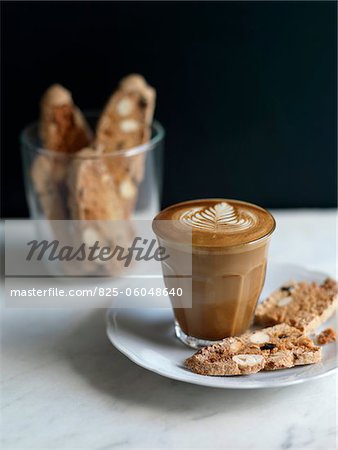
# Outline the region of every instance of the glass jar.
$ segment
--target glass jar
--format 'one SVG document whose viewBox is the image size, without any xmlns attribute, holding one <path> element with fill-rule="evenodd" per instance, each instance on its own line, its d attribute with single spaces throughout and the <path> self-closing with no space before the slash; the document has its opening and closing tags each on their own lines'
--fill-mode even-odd
<svg viewBox="0 0 338 450">
<path fill-rule="evenodd" d="M 98 152 L 92 151 L 69 154 L 43 149 L 41 143 L 38 132 L 38 124 L 34 123 L 26 127 L 21 134 L 21 144 L 26 193 L 31 219 L 68 220 L 107 220 L 152 219 L 159 210 L 160 206 L 162 181 L 162 161 L 165 133 L 161 124 L 155 121 L 152 126 L 152 136 L 149 142 L 130 149 L 111 152 Z M 85 116 L 94 130 L 98 114 L 89 113 Z M 81 181 L 85 193 L 81 196 Z"/>
</svg>

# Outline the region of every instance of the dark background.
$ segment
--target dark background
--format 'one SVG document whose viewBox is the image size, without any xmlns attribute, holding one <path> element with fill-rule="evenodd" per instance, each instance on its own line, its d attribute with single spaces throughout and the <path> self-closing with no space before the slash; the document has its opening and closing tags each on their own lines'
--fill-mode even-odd
<svg viewBox="0 0 338 450">
<path fill-rule="evenodd" d="M 75 101 L 82 109 L 101 108 L 121 77 L 131 72 L 141 72 L 158 91 L 157 117 L 167 129 L 163 205 L 187 199 L 202 197 L 232 197 L 255 202 L 267 207 L 331 207 L 336 205 L 336 140 L 337 134 L 336 49 L 336 2 L 302 2 L 6 2 L 2 2 L 2 215 L 8 217 L 23 217 L 28 215 L 24 192 L 18 139 L 20 131 L 25 125 L 38 117 L 38 105 L 41 94 L 51 83 L 60 82 L 72 91 Z"/>
</svg>

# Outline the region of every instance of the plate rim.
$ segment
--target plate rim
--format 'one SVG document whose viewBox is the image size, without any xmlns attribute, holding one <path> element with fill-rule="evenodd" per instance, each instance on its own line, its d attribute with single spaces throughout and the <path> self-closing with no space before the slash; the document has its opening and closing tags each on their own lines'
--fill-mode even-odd
<svg viewBox="0 0 338 450">
<path fill-rule="evenodd" d="M 113 330 L 119 329 L 116 320 L 117 313 L 122 309 L 136 309 L 134 308 L 110 308 L 106 310 L 105 320 L 107 337 L 112 345 L 132 362 L 145 369 L 163 377 L 174 380 L 187 383 L 211 388 L 226 389 L 269 389 L 290 386 L 307 382 L 312 380 L 319 379 L 335 374 L 338 368 L 338 362 L 336 357 L 336 366 L 322 373 L 307 377 L 286 381 L 271 381 L 259 382 L 256 380 L 251 382 L 245 377 L 239 377 L 248 381 L 240 385 L 229 384 L 229 385 L 212 384 L 211 380 L 216 379 L 221 379 L 227 381 L 228 377 L 221 377 L 201 376 L 201 378 L 191 379 L 184 378 L 184 376 L 168 373 L 160 368 L 145 364 L 139 356 L 128 349 L 119 341 L 117 335 Z M 319 278 L 324 278 L 330 275 L 316 270 L 313 270 L 301 265 L 292 263 L 281 263 L 271 261 L 270 265 L 282 267 L 284 266 L 293 267 L 296 269 L 308 272 Z"/>
</svg>

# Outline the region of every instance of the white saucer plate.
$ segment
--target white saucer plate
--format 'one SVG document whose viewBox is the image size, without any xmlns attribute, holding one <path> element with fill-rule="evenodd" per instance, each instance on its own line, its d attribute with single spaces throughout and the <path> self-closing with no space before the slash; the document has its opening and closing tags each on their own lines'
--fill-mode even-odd
<svg viewBox="0 0 338 450">
<path fill-rule="evenodd" d="M 167 298 L 160 298 L 161 304 L 167 304 L 169 308 L 119 309 L 110 309 L 107 314 L 107 334 L 112 344 L 132 361 L 144 368 L 168 378 L 199 385 L 221 388 L 240 389 L 269 388 L 287 386 L 296 384 L 326 376 L 335 372 L 337 368 L 337 343 L 332 343 L 322 347 L 322 362 L 314 365 L 300 366 L 291 369 L 263 372 L 246 376 L 217 377 L 205 376 L 194 374 L 184 367 L 184 360 L 195 352 L 187 347 L 176 338 L 174 334 L 173 316 Z M 265 285 L 260 301 L 265 298 L 268 294 L 289 280 L 321 282 L 328 275 L 308 270 L 304 267 L 288 264 L 275 264 L 271 263 L 268 268 Z M 319 329 L 330 327 L 336 329 L 336 320 L 334 316 Z"/>
</svg>

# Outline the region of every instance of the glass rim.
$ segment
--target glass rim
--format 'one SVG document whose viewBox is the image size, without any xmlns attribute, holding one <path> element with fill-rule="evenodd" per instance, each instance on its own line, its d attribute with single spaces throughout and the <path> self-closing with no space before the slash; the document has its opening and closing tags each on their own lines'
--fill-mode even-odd
<svg viewBox="0 0 338 450">
<path fill-rule="evenodd" d="M 33 122 L 23 128 L 20 134 L 20 141 L 21 145 L 29 147 L 30 149 L 39 154 L 43 154 L 55 158 L 62 158 L 92 159 L 107 158 L 114 158 L 124 156 L 126 157 L 141 154 L 151 150 L 165 138 L 165 130 L 159 121 L 154 120 L 151 126 L 152 130 L 155 130 L 155 135 L 147 142 L 138 146 L 126 149 L 103 152 L 98 152 L 98 154 L 82 156 L 78 154 L 80 152 L 69 153 L 46 149 L 34 142 L 30 134 L 34 128 L 38 129 L 38 121 Z M 83 115 L 87 118 L 93 117 L 91 118 L 99 117 L 98 113 L 94 111 L 85 111 Z"/>
</svg>

